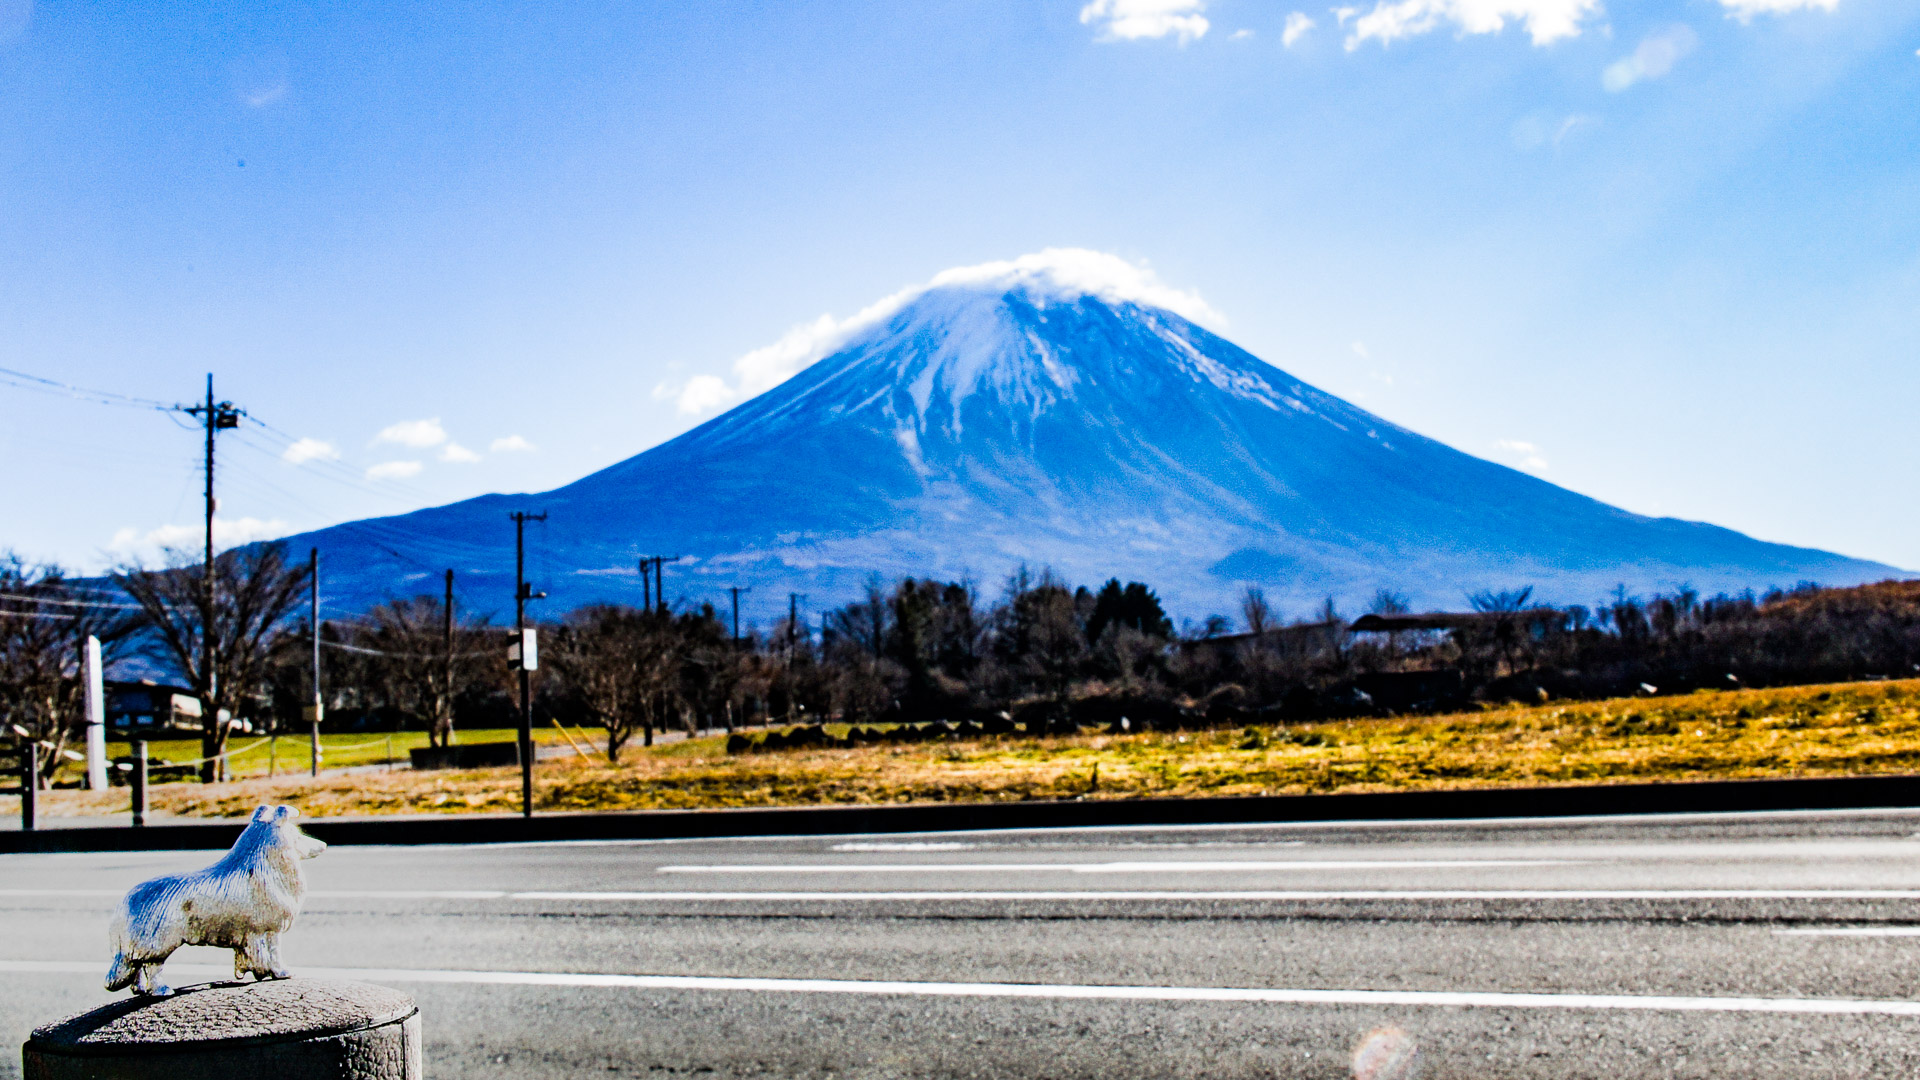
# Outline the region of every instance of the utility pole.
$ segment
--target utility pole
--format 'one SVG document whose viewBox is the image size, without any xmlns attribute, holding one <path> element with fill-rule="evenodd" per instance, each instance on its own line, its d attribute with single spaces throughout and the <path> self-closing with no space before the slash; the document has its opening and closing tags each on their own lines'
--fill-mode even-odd
<svg viewBox="0 0 1920 1080">
<path fill-rule="evenodd" d="M 209 758 L 202 767 L 204 780 L 218 779 L 224 762 L 212 759 L 218 744 L 221 721 L 215 703 L 218 690 L 215 672 L 216 649 L 214 624 L 215 606 L 214 520 L 217 507 L 215 492 L 215 436 L 219 430 L 237 429 L 243 412 L 228 402 L 216 402 L 213 391 L 213 375 L 208 373 L 205 403 L 182 410 L 201 419 L 205 428 L 204 451 L 204 561 L 201 597 L 202 668 L 197 689 L 202 701 L 203 757 Z"/>
<path fill-rule="evenodd" d="M 785 665 L 787 680 L 787 719 L 793 721 L 795 699 L 793 677 L 794 658 L 797 646 L 798 618 L 798 601 L 805 595 L 790 591 L 789 596 L 790 611 L 787 632 L 787 645 L 785 659 Z"/>
<path fill-rule="evenodd" d="M 640 563 L 643 580 L 650 565 L 654 576 L 653 587 L 650 602 L 656 603 L 661 611 L 667 610 L 667 603 L 664 590 L 663 567 L 666 562 L 679 562 L 685 556 L 677 555 L 666 556 L 660 555 L 642 557 Z"/>
<path fill-rule="evenodd" d="M 791 669 L 794 652 L 797 646 L 797 604 L 799 599 L 803 598 L 804 594 L 789 592 L 790 607 L 789 622 L 787 630 L 787 667 Z"/>
<path fill-rule="evenodd" d="M 739 649 L 741 642 L 739 623 L 739 597 L 742 592 L 751 592 L 751 587 L 732 586 L 729 590 L 731 595 L 732 609 L 732 641 L 735 651 Z"/>
<path fill-rule="evenodd" d="M 454 701 L 454 571 L 450 568 L 445 571 L 445 594 L 443 606 L 444 688 L 447 725 L 442 734 L 442 746 L 449 746 L 452 742 L 452 716 Z"/>
<path fill-rule="evenodd" d="M 639 561 L 640 575 L 643 587 L 643 610 L 651 614 L 653 610 L 651 595 L 651 579 L 650 558 L 642 557 Z"/>
<path fill-rule="evenodd" d="M 318 765 L 321 759 L 320 744 L 320 726 L 324 713 L 324 701 L 321 678 L 320 622 L 318 616 L 318 548 L 310 549 L 310 598 L 311 658 L 312 704 L 307 708 L 310 739 L 310 776 L 317 777 Z"/>
<path fill-rule="evenodd" d="M 522 772 L 523 817 L 531 818 L 533 810 L 532 771 L 534 753 L 531 735 L 531 672 L 537 669 L 537 653 L 532 632 L 526 626 L 525 605 L 528 600 L 545 598 L 545 592 L 535 593 L 525 579 L 524 566 L 524 526 L 527 521 L 544 522 L 547 518 L 545 511 L 537 515 L 516 511 L 510 515 L 516 526 L 516 586 L 515 590 L 516 640 L 508 655 L 519 671 L 520 713 L 517 750 Z"/>
</svg>

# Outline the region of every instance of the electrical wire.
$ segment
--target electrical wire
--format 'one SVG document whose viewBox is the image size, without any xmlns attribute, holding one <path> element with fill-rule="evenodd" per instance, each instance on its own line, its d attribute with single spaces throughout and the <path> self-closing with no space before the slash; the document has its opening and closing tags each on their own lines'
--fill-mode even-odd
<svg viewBox="0 0 1920 1080">
<path fill-rule="evenodd" d="M 400 659 L 440 660 L 448 658 L 449 654 L 443 652 L 429 653 L 401 653 L 323 640 L 321 644 L 326 647 L 357 654 Z M 496 655 L 493 650 L 476 650 L 450 654 L 454 658 L 466 658 Z"/>
<path fill-rule="evenodd" d="M 108 405 L 155 410 L 165 412 L 175 412 L 181 409 L 180 405 L 108 391 L 89 389 L 11 369 L 0 368 L 0 382 L 17 388 L 31 390 Z"/>
<path fill-rule="evenodd" d="M 132 604 L 56 599 L 25 594 L 0 592 L 0 599 L 31 602 L 42 604 L 66 607 L 95 608 L 130 610 L 144 610 L 139 604 Z"/>
</svg>

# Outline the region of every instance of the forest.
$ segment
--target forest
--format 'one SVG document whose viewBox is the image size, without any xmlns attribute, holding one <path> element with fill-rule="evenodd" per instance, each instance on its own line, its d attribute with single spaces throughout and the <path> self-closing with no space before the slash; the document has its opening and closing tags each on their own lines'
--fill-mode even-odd
<svg viewBox="0 0 1920 1080">
<path fill-rule="evenodd" d="M 1403 596 L 1381 591 L 1362 612 L 1344 613 L 1331 599 L 1307 614 L 1274 611 L 1260 586 L 1246 586 L 1237 617 L 1175 624 L 1148 583 L 1113 580 L 1090 586 L 1024 567 L 989 592 L 969 581 L 871 579 L 862 596 L 816 619 L 786 619 L 735 633 L 730 616 L 707 603 L 587 606 L 536 624 L 540 662 L 531 690 L 535 720 L 598 728 L 609 757 L 667 731 L 733 731 L 737 750 L 803 744 L 829 720 L 898 736 L 1188 729 L 1442 711 L 1498 703 L 1908 677 L 1920 670 L 1920 580 L 1705 597 L 1690 589 L 1637 597 L 1621 589 L 1593 607 L 1539 604 L 1528 587 L 1463 595 L 1458 611 L 1411 613 Z M 317 642 L 306 612 L 310 567 L 271 543 L 222 553 L 208 569 L 192 559 L 83 582 L 12 556 L 0 561 L 0 708 L 8 734 L 41 742 L 49 771 L 77 734 L 80 642 L 97 636 L 113 667 L 157 671 L 202 698 L 203 779 L 218 779 L 218 756 L 234 729 L 304 731 L 314 697 L 315 651 L 327 730 L 424 730 L 441 746 L 463 728 L 508 728 L 518 721 L 517 675 L 507 662 L 508 628 L 433 595 L 396 598 L 353 618 L 321 621 Z M 753 741 L 744 732 L 771 727 L 800 733 Z"/>
</svg>

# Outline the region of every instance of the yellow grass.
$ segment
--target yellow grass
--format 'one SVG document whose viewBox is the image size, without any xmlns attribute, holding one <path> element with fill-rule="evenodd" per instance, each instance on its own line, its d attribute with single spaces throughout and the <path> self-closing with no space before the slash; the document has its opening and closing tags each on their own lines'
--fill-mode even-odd
<svg viewBox="0 0 1920 1080">
<path fill-rule="evenodd" d="M 717 737 L 628 752 L 617 765 L 574 759 L 541 763 L 536 774 L 538 807 L 553 811 L 1268 794 L 1920 772 L 1920 681 L 1899 681 L 1494 708 L 1432 717 L 1327 722 L 1203 733 L 988 738 L 958 742 L 726 755 Z M 150 802 L 159 813 L 192 816 L 238 816 L 263 801 L 291 802 L 312 815 L 508 811 L 519 805 L 516 769 L 392 773 L 259 779 L 220 785 L 171 784 L 155 787 Z M 124 813 L 127 795 L 59 790 L 43 796 L 48 815 Z"/>
</svg>

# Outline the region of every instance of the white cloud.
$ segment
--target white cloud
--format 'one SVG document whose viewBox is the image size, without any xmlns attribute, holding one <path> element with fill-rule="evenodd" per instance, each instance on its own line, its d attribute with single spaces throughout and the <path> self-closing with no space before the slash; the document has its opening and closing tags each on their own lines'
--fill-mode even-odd
<svg viewBox="0 0 1920 1080">
<path fill-rule="evenodd" d="M 479 454 L 456 443 L 448 442 L 442 449 L 437 456 L 440 461 L 448 463 L 477 463 L 482 459 Z"/>
<path fill-rule="evenodd" d="M 1837 9 L 1838 0 L 1720 0 L 1722 7 L 1726 9 L 1729 16 L 1743 22 L 1748 22 L 1757 15 L 1782 15 L 1802 10 L 1819 10 L 1830 13 Z"/>
<path fill-rule="evenodd" d="M 1602 83 L 1606 91 L 1619 93 L 1639 82 L 1660 78 L 1668 74 L 1676 63 L 1694 50 L 1699 39 L 1690 26 L 1676 25 L 1655 32 L 1643 40 L 1631 54 L 1608 66 L 1603 72 Z"/>
<path fill-rule="evenodd" d="M 151 555 L 165 549 L 198 549 L 205 543 L 204 523 L 189 525 L 165 525 L 142 532 L 138 528 L 126 527 L 117 530 L 108 545 L 110 551 L 123 555 Z M 279 537 L 292 530 L 286 521 L 278 519 L 264 520 L 252 517 L 229 519 L 216 517 L 214 521 L 214 543 L 218 550 Z"/>
<path fill-rule="evenodd" d="M 1290 48 L 1317 25 L 1314 20 L 1302 12 L 1295 11 L 1288 14 L 1284 24 L 1282 39 L 1283 46 Z"/>
<path fill-rule="evenodd" d="M 1207 0 L 1092 0 L 1081 9 L 1079 17 L 1082 24 L 1100 23 L 1100 39 L 1105 40 L 1135 40 L 1174 37 L 1182 44 L 1204 36 L 1211 24 L 1201 13 L 1205 8 Z"/>
<path fill-rule="evenodd" d="M 1546 471 L 1548 464 L 1540 454 L 1536 445 L 1526 441 L 1505 439 L 1495 440 L 1494 446 L 1496 450 L 1510 457 L 1518 459 L 1518 466 L 1523 469 L 1536 472 Z"/>
<path fill-rule="evenodd" d="M 368 480 L 406 479 L 421 473 L 423 467 L 422 463 L 416 460 L 398 460 L 380 463 L 369 467 L 364 474 Z"/>
<path fill-rule="evenodd" d="M 1166 309 L 1193 321 L 1224 325 L 1225 319 L 1196 293 L 1163 284 L 1145 263 L 1136 264 L 1111 254 L 1085 249 L 1053 248 L 1014 259 L 951 269 L 934 276 L 928 287 L 966 286 L 1008 288 L 1027 286 L 1048 290 L 1064 297 L 1092 296 L 1114 303 L 1137 303 Z"/>
<path fill-rule="evenodd" d="M 682 384 L 661 383 L 652 393 L 656 399 L 674 398 L 681 413 L 698 413 L 762 393 L 844 346 L 858 333 L 881 322 L 928 290 L 948 287 L 1001 289 L 1032 288 L 1065 298 L 1094 296 L 1112 303 L 1130 302 L 1166 309 L 1194 321 L 1220 327 L 1227 320 L 1196 293 L 1165 285 L 1147 265 L 1133 263 L 1111 254 L 1084 249 L 1053 248 L 1011 259 L 948 269 L 937 274 L 927 283 L 898 291 L 842 320 L 827 314 L 792 328 L 775 343 L 747 352 L 734 362 L 732 383 L 713 375 L 696 375 Z"/>
<path fill-rule="evenodd" d="M 1230 35 L 1230 40 L 1246 40 L 1255 37 L 1255 30 L 1243 28 L 1235 31 Z"/>
<path fill-rule="evenodd" d="M 1370 351 L 1363 341 L 1356 340 L 1350 344 L 1350 350 L 1357 356 L 1364 359 L 1370 358 Z"/>
<path fill-rule="evenodd" d="M 1426 34 L 1444 23 L 1455 25 L 1461 35 L 1501 32 L 1509 19 L 1523 23 L 1536 47 L 1581 34 L 1585 20 L 1602 12 L 1600 0 L 1390 0 L 1378 0 L 1371 12 L 1355 17 L 1345 47 L 1352 51 L 1371 38 L 1386 46 L 1395 40 Z M 1356 9 L 1335 9 L 1343 25 Z"/>
<path fill-rule="evenodd" d="M 537 448 L 522 436 L 515 434 L 494 439 L 491 443 L 489 449 L 492 453 L 526 452 L 534 452 Z"/>
<path fill-rule="evenodd" d="M 281 455 L 283 461 L 296 465 L 315 460 L 334 460 L 340 457 L 338 450 L 330 443 L 312 438 L 301 438 L 289 446 Z"/>
<path fill-rule="evenodd" d="M 446 441 L 447 435 L 438 418 L 403 421 L 387 426 L 374 439 L 374 443 L 392 443 L 417 448 L 431 447 Z"/>
<path fill-rule="evenodd" d="M 694 414 L 707 411 L 730 402 L 738 396 L 736 390 L 720 377 L 712 375 L 698 375 L 688 380 L 677 394 L 677 409 L 683 413 Z"/>
<path fill-rule="evenodd" d="M 1556 119 L 1535 112 L 1516 121 L 1511 130 L 1511 138 L 1516 148 L 1525 151 L 1536 150 L 1549 145 L 1558 148 L 1566 139 L 1583 129 L 1597 125 L 1599 120 L 1591 115 L 1575 114 Z"/>
</svg>

